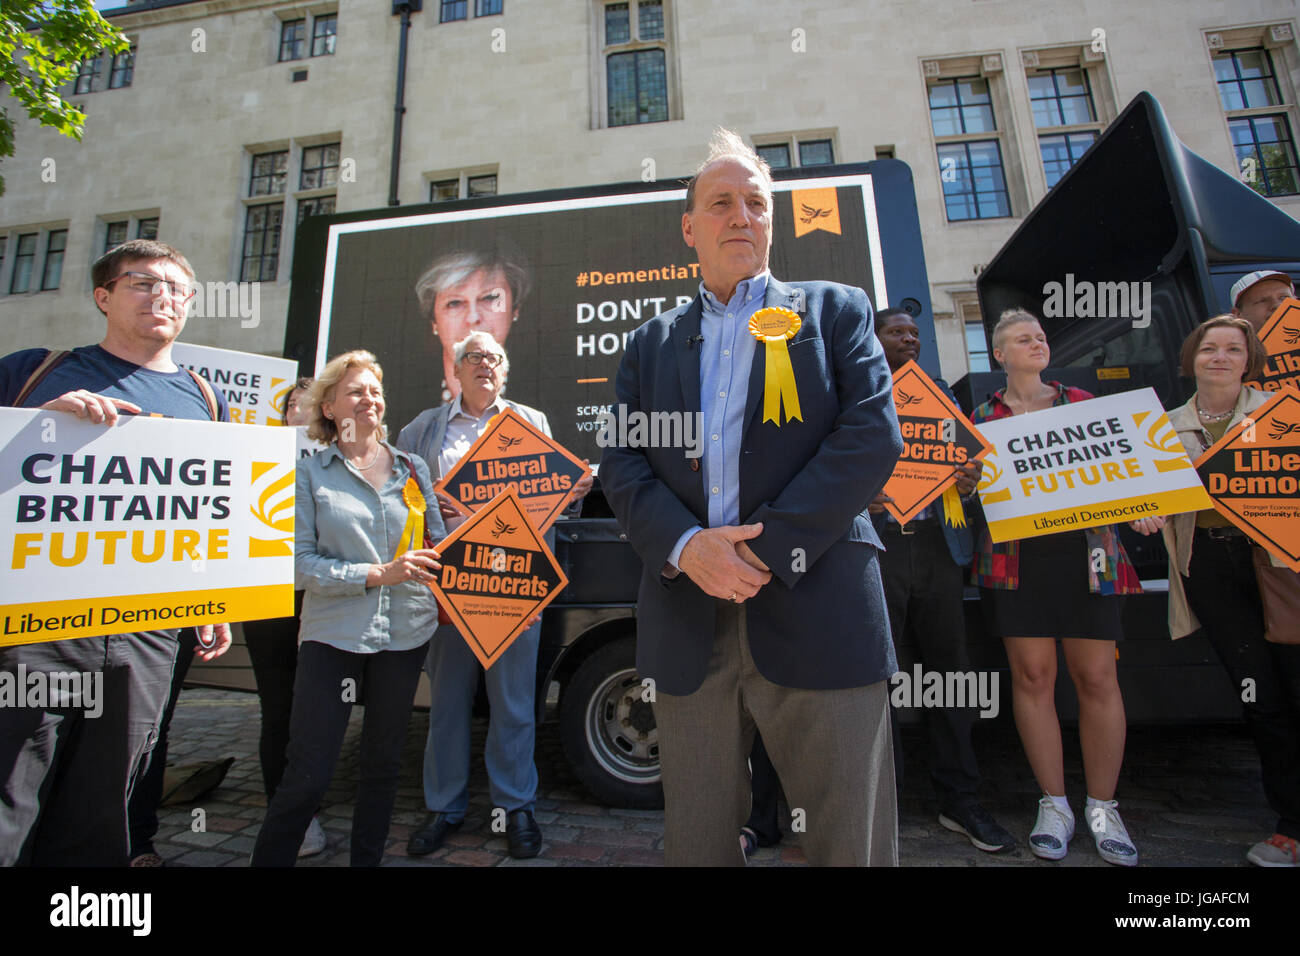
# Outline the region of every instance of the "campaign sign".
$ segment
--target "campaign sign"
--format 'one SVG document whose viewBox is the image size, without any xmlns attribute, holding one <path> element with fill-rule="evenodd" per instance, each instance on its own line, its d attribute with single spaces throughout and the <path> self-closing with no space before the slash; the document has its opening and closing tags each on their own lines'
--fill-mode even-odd
<svg viewBox="0 0 1300 956">
<path fill-rule="evenodd" d="M 531 523 L 541 532 L 545 532 L 563 509 L 574 486 L 591 472 L 590 468 L 560 445 L 533 426 L 513 409 L 508 408 L 491 420 L 486 430 L 452 469 L 434 487 L 449 495 L 462 514 L 470 515 L 509 488 L 516 493 Z"/>
<path fill-rule="evenodd" d="M 886 508 L 902 525 L 913 518 L 956 481 L 958 467 L 968 461 L 980 459 L 989 453 L 991 445 L 922 369 L 913 361 L 909 361 L 894 373 L 893 395 L 904 445 L 902 454 L 883 490 L 893 501 L 886 504 Z"/>
<path fill-rule="evenodd" d="M 1195 461 L 1216 508 L 1224 516 L 1292 570 L 1300 573 L 1300 394 L 1285 388 L 1237 424 Z"/>
<path fill-rule="evenodd" d="M 1267 354 L 1267 360 L 1258 381 L 1250 383 L 1263 390 L 1276 391 L 1288 386 L 1300 394 L 1300 300 L 1287 297 L 1260 330 L 1259 339 Z"/>
<path fill-rule="evenodd" d="M 177 342 L 172 345 L 172 358 L 178 365 L 195 371 L 224 394 L 230 407 L 231 421 L 248 424 L 269 425 L 284 425 L 282 413 L 285 398 L 296 382 L 298 362 L 292 360 Z"/>
<path fill-rule="evenodd" d="M 1181 513 L 1210 507 L 1210 500 L 1153 389 L 1145 388 L 982 423 L 980 427 L 995 449 L 985 458 L 979 493 L 993 541 L 999 542 L 1153 516 Z"/>
<path fill-rule="evenodd" d="M 436 546 L 442 567 L 429 585 L 484 668 L 488 669 L 569 582 L 539 532 L 527 519 L 525 506 L 513 489 L 507 488 Z"/>
<path fill-rule="evenodd" d="M 125 416 L 111 429 L 62 412 L 0 408 L 0 531 L 6 551 L 0 583 L 0 646 L 100 635 L 287 616 L 293 614 L 293 563 L 295 442 L 293 432 L 284 428 L 238 428 L 211 422 Z"/>
</svg>

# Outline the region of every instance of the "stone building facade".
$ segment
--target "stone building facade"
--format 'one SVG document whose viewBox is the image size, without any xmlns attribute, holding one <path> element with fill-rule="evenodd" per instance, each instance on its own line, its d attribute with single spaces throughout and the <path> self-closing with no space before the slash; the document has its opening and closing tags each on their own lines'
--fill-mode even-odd
<svg viewBox="0 0 1300 956">
<path fill-rule="evenodd" d="M 424 0 L 409 29 L 403 134 L 395 188 L 401 205 L 466 196 L 684 176 L 697 164 L 712 127 L 725 124 L 748 138 L 775 164 L 806 165 L 897 157 L 913 169 L 944 374 L 952 380 L 984 361 L 981 333 L 967 337 L 978 317 L 974 278 L 1049 187 L 1135 94 L 1146 89 L 1159 98 L 1180 138 L 1197 153 L 1252 182 L 1292 216 L 1300 209 L 1295 147 L 1300 66 L 1293 0 L 1091 0 L 1087 3 L 1034 0 L 733 0 Z M 247 351 L 278 353 L 283 339 L 295 223 L 304 215 L 388 205 L 400 20 L 390 4 L 352 0 L 143 0 L 105 13 L 132 42 L 132 54 L 86 64 L 68 96 L 89 115 L 81 143 L 19 119 L 16 156 L 2 164 L 8 192 L 0 200 L 0 323 L 5 351 L 35 345 L 70 346 L 98 339 L 103 325 L 90 300 L 90 264 L 113 241 L 153 233 L 188 253 L 203 281 L 260 281 L 260 320 L 192 319 L 187 341 Z"/>
</svg>

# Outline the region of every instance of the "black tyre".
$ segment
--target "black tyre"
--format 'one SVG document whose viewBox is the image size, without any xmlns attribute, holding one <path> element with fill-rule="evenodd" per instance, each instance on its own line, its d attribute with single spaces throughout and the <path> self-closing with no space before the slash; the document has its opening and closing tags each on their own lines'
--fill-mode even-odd
<svg viewBox="0 0 1300 956">
<path fill-rule="evenodd" d="M 660 777 L 656 723 L 648 693 L 635 669 L 635 639 L 630 635 L 607 644 L 587 657 L 566 684 L 560 706 L 561 739 L 571 768 L 587 789 L 599 800 L 609 805 L 633 809 L 662 809 L 664 800 Z"/>
</svg>

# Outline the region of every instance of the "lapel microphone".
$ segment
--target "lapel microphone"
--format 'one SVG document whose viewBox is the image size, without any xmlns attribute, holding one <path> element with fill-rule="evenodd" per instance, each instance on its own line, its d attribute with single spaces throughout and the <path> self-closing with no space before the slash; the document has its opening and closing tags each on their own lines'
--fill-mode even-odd
<svg viewBox="0 0 1300 956">
<path fill-rule="evenodd" d="M 700 333 L 686 338 L 686 342 L 688 349 L 693 348 L 696 343 L 702 344 L 704 341 L 704 336 Z"/>
</svg>

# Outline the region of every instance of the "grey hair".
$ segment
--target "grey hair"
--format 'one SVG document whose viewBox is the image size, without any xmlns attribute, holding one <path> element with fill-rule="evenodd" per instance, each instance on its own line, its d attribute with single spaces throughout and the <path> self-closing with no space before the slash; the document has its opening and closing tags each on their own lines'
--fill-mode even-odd
<svg viewBox="0 0 1300 956">
<path fill-rule="evenodd" d="M 772 196 L 774 186 L 769 164 L 735 132 L 718 126 L 714 131 L 708 145 L 708 153 L 706 158 L 695 170 L 687 185 L 685 212 L 693 212 L 696 184 L 700 175 L 715 162 L 725 159 L 735 159 L 754 168 L 765 187 L 769 200 Z"/>
<path fill-rule="evenodd" d="M 431 317 L 435 299 L 439 293 L 457 285 L 479 271 L 502 272 L 511 291 L 513 308 L 517 309 L 531 287 L 531 279 L 527 264 L 520 254 L 514 254 L 501 250 L 464 250 L 448 253 L 434 260 L 416 282 L 415 291 L 422 308 Z"/>
<path fill-rule="evenodd" d="M 454 345 L 453 356 L 455 366 L 460 367 L 467 351 L 470 351 L 470 347 L 475 341 L 490 343 L 493 352 L 499 352 L 503 358 L 500 368 L 504 377 L 509 372 L 509 360 L 505 348 L 499 344 L 491 333 L 483 330 L 478 330 L 471 333 Z"/>
</svg>

